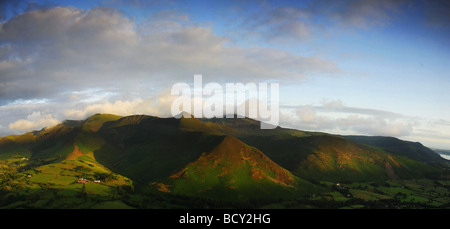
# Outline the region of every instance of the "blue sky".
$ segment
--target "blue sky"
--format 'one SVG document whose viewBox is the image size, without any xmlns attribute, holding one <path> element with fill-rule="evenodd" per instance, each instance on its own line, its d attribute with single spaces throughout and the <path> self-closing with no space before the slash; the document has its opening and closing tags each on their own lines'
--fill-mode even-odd
<svg viewBox="0 0 450 229">
<path fill-rule="evenodd" d="M 205 82 L 280 82 L 280 126 L 342 134 L 385 135 L 413 141 L 419 141 L 430 147 L 450 149 L 450 98 L 448 90 L 450 86 L 450 22 L 448 1 L 397 0 L 299 1 L 146 1 L 142 0 L 62 1 L 23 1 L 1 1 L 0 6 L 0 136 L 17 134 L 55 124 L 66 119 L 82 119 L 99 112 L 125 115 L 138 113 L 167 116 L 172 99 L 169 88 L 176 82 L 192 82 L 194 74 L 202 74 Z"/>
</svg>

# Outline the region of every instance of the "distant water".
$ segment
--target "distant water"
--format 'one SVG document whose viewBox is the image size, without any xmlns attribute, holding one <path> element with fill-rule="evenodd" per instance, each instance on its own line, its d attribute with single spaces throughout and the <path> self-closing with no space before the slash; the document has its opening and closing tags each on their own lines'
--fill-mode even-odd
<svg viewBox="0 0 450 229">
<path fill-rule="evenodd" d="M 439 155 L 445 159 L 450 160 L 450 155 L 447 155 L 441 154 Z"/>
</svg>

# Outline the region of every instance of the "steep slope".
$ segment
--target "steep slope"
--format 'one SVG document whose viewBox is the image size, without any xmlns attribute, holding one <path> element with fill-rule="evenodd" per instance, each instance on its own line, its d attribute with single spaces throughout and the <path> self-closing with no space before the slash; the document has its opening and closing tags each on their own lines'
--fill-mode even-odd
<svg viewBox="0 0 450 229">
<path fill-rule="evenodd" d="M 307 159 L 301 162 L 296 172 L 302 176 L 312 179 L 355 182 L 360 181 L 377 181 L 401 179 L 419 178 L 423 177 L 427 174 L 438 170 L 423 162 L 417 161 L 406 157 L 390 154 L 372 147 L 361 145 L 340 137 L 332 136 L 317 136 L 308 138 L 314 138 L 316 148 L 313 154 L 308 155 Z"/>
<path fill-rule="evenodd" d="M 216 171 L 212 168 L 220 163 L 220 169 L 234 171 L 234 165 L 238 166 L 240 175 L 233 174 L 222 177 L 221 183 L 217 179 L 212 183 L 206 180 L 200 180 L 193 186 L 197 186 L 199 191 L 206 187 L 213 189 L 211 185 L 220 183 L 225 186 L 230 180 L 224 181 L 225 177 L 234 177 L 238 183 L 240 177 L 245 180 L 247 175 L 254 173 L 254 176 L 261 175 L 261 179 L 272 186 L 289 187 L 293 185 L 293 180 L 287 181 L 288 177 L 292 178 L 292 174 L 274 163 L 260 151 L 253 147 L 246 145 L 237 139 L 223 135 L 210 132 L 211 126 L 207 127 L 197 119 L 190 118 L 186 119 L 162 118 L 135 115 L 122 118 L 108 123 L 98 130 L 95 136 L 105 140 L 105 144 L 93 153 L 98 160 L 112 170 L 142 183 L 157 183 L 166 182 L 168 177 L 173 177 L 169 183 L 174 182 L 174 193 L 194 195 L 193 189 L 187 189 L 181 188 L 185 182 L 192 184 L 189 180 L 197 173 L 188 173 L 189 177 L 181 176 L 174 180 L 176 172 L 184 170 L 203 163 L 208 172 Z M 252 187 L 250 183 L 244 185 L 242 182 L 237 186 L 241 188 L 233 192 L 240 193 L 243 186 Z M 251 163 L 253 167 L 243 168 L 239 167 L 245 159 L 247 164 Z M 251 153 L 252 157 L 241 156 L 246 153 Z M 269 176 L 264 174 L 278 174 Z M 257 162 L 255 158 L 259 158 Z"/>
<path fill-rule="evenodd" d="M 142 184 L 147 184 L 151 183 L 165 186 L 164 182 L 170 184 L 174 193 L 185 195 L 205 195 L 205 188 L 212 197 L 223 199 L 224 195 L 216 195 L 218 190 L 228 193 L 227 198 L 246 197 L 268 195 L 274 190 L 282 196 L 287 193 L 293 194 L 294 190 L 298 194 L 318 188 L 311 184 L 293 176 L 291 173 L 277 165 L 256 148 L 246 145 L 237 139 L 223 135 L 220 129 L 213 125 L 206 125 L 197 119 L 191 118 L 162 118 L 140 115 L 133 115 L 106 122 L 93 135 L 91 139 L 101 139 L 105 142 L 97 149 L 93 151 L 95 157 L 99 162 L 115 172 L 131 178 Z M 230 174 L 225 173 L 214 181 L 197 179 L 197 183 L 192 181 L 193 176 L 201 177 L 207 173 L 211 177 L 219 162 L 221 170 L 230 170 Z M 204 172 L 186 173 L 182 176 L 174 174 L 178 171 L 184 171 L 202 164 L 204 169 L 198 170 Z M 241 156 L 246 153 L 253 156 Z M 244 160 L 247 166 L 241 166 Z M 234 181 L 237 184 L 231 185 Z"/>
<path fill-rule="evenodd" d="M 34 159 L 47 159 L 51 157 L 60 157 L 65 156 L 67 152 L 70 152 L 76 135 L 84 121 L 68 120 L 54 126 L 44 128 L 38 131 L 29 132 L 22 135 L 13 135 L 4 137 L 0 139 L 0 155 L 6 156 L 9 152 L 19 154 L 24 152 L 30 157 Z"/>
<path fill-rule="evenodd" d="M 414 142 L 406 141 L 391 137 L 373 136 L 343 136 L 346 138 L 358 143 L 375 146 L 381 149 L 394 155 L 406 156 L 412 159 L 427 162 L 445 162 L 445 160 L 433 151 L 425 146 L 418 142 Z"/>
<path fill-rule="evenodd" d="M 277 127 L 273 129 L 261 129 L 260 121 L 255 120 L 248 118 L 244 118 L 235 116 L 234 118 L 222 118 L 200 119 L 196 122 L 201 121 L 203 124 L 203 126 L 209 127 L 209 130 L 218 133 L 240 137 L 245 136 L 309 136 L 315 132 L 307 132 L 299 130 Z M 198 128 L 199 124 L 195 126 L 188 126 L 192 129 Z"/>
<path fill-rule="evenodd" d="M 53 182 L 56 177 L 67 179 L 88 174 L 92 178 L 118 175 L 119 179 L 112 179 L 116 184 L 127 185 L 127 178 L 133 180 L 135 187 L 155 187 L 161 191 L 182 195 L 208 197 L 212 199 L 240 200 L 293 197 L 321 192 L 321 188 L 310 183 L 325 181 L 347 182 L 366 181 L 382 181 L 409 178 L 424 178 L 427 174 L 440 172 L 438 168 L 431 165 L 426 148 L 421 145 L 412 145 L 413 150 L 423 147 L 420 151 L 411 150 L 411 144 L 407 144 L 406 150 L 400 147 L 393 147 L 385 141 L 381 143 L 365 141 L 363 145 L 345 137 L 323 133 L 317 133 L 281 128 L 269 130 L 261 130 L 258 121 L 245 118 L 225 119 L 161 118 L 143 115 L 134 115 L 124 117 L 106 114 L 98 114 L 82 121 L 67 121 L 53 127 L 24 134 L 0 138 L 0 159 L 14 157 L 16 161 L 23 157 L 30 158 L 20 170 L 34 173 L 38 178 L 41 186 L 43 181 Z M 393 146 L 405 143 L 400 140 Z"/>
<path fill-rule="evenodd" d="M 389 144 L 385 143 L 386 148 L 381 148 L 375 144 L 361 144 L 340 136 L 322 133 L 310 132 L 281 128 L 270 130 L 259 130 L 259 122 L 245 118 L 238 119 L 202 119 L 206 126 L 219 125 L 222 132 L 237 137 L 244 142 L 259 149 L 276 163 L 298 176 L 306 179 L 339 181 L 346 180 L 365 181 L 404 178 L 423 177 L 438 170 L 434 167 L 424 162 L 429 162 L 436 158 L 436 154 L 420 144 L 411 145 L 407 142 L 392 138 L 401 146 L 406 145 L 398 150 L 389 150 Z"/>
<path fill-rule="evenodd" d="M 5 138 L 0 139 L 0 159 L 4 159 L 16 157 L 17 158 L 21 157 L 25 157 L 27 158 L 31 157 L 31 153 L 29 149 L 16 142 L 10 138 L 9 137 L 5 137 Z"/>
<path fill-rule="evenodd" d="M 84 121 L 82 125 L 83 125 L 83 128 L 85 128 L 91 131 L 95 132 L 103 126 L 106 122 L 113 121 L 120 119 L 123 116 L 119 116 L 110 114 L 95 114 Z"/>
<path fill-rule="evenodd" d="M 124 175 L 142 183 L 146 183 L 165 178 L 200 156 L 202 152 L 209 151 L 220 142 L 221 136 L 205 134 L 201 132 L 185 131 L 180 128 L 180 120 L 173 118 L 164 119 L 148 116 L 137 116 L 135 115 L 122 118 L 108 124 L 99 129 L 95 136 L 96 137 L 104 140 L 105 142 L 99 149 L 94 152 L 95 156 L 100 162 L 116 172 Z"/>
<path fill-rule="evenodd" d="M 5 208 L 94 208 L 110 201 L 114 200 L 122 207 L 129 207 L 115 197 L 121 189 L 132 189 L 132 181 L 125 177 L 114 173 L 97 161 L 93 154 L 95 147 L 102 143 L 98 139 L 92 138 L 92 131 L 87 128 L 83 128 L 84 121 L 66 121 L 58 125 L 18 136 L 2 138 L 0 146 L 0 207 Z M 3 179 L 5 177 L 11 179 Z"/>
<path fill-rule="evenodd" d="M 402 178 L 423 177 L 427 174 L 436 170 L 431 165 L 405 157 L 390 154 L 376 148 L 355 143 L 339 136 L 323 134 L 311 134 L 313 135 L 300 137 L 292 136 L 244 136 L 240 138 L 246 143 L 256 147 L 263 152 L 276 163 L 302 178 L 310 180 L 347 181 L 370 181 Z"/>
<path fill-rule="evenodd" d="M 291 173 L 278 165 L 272 161 L 256 148 L 247 145 L 233 137 L 225 136 L 221 142 L 214 149 L 209 152 L 205 152 L 198 158 L 170 177 L 168 189 L 174 193 L 198 196 L 207 196 L 213 198 L 222 198 L 231 200 L 257 198 L 280 198 L 303 194 L 309 191 L 317 190 L 317 187 L 296 177 Z"/>
</svg>

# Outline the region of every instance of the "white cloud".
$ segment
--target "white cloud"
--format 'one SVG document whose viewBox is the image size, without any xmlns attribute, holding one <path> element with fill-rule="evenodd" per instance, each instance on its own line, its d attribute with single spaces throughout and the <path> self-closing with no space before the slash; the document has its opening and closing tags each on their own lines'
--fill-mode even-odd
<svg viewBox="0 0 450 229">
<path fill-rule="evenodd" d="M 63 110 L 63 116 L 67 119 L 75 119 L 82 120 L 88 118 L 88 117 L 97 113 L 107 113 L 125 116 L 127 115 L 140 114 L 144 114 L 162 117 L 167 117 L 171 116 L 170 109 L 172 103 L 176 97 L 169 94 L 167 89 L 155 97 L 149 97 L 144 99 L 140 98 L 131 99 L 127 100 L 115 100 L 114 102 L 104 101 L 99 101 L 79 106 L 79 108 L 70 108 Z"/>
<path fill-rule="evenodd" d="M 112 103 L 108 102 L 92 104 L 87 106 L 82 109 L 73 109 L 65 110 L 64 113 L 65 116 L 72 119 L 84 119 L 93 114 L 98 113 L 107 113 L 121 115 L 126 115 L 135 114 L 136 109 L 139 105 L 143 103 L 143 99 L 138 99 L 130 101 L 125 101 L 119 100 Z"/>
<path fill-rule="evenodd" d="M 36 129 L 40 129 L 44 127 L 48 127 L 53 126 L 59 123 L 60 121 L 54 118 L 53 118 L 51 114 L 41 114 L 41 112 L 34 112 L 27 116 L 27 119 L 21 119 L 9 124 L 9 128 L 12 129 L 20 130 L 24 131 L 28 131 Z"/>
<path fill-rule="evenodd" d="M 371 135 L 394 136 L 408 136 L 414 133 L 414 129 L 418 124 L 412 118 L 386 111 L 371 109 L 346 106 L 341 100 L 334 100 L 330 101 L 323 101 L 321 106 L 308 105 L 296 107 L 292 107 L 281 109 L 285 113 L 282 120 L 283 124 L 293 127 L 306 130 L 321 131 L 342 134 L 358 134 Z"/>
<path fill-rule="evenodd" d="M 64 7 L 57 7 L 48 9 L 25 12 L 2 24 L 0 28 L 0 43 L 5 44 L 0 51 L 0 100 L 27 99 L 58 96 L 62 93 L 85 90 L 86 87 L 95 88 L 113 88 L 126 93 L 134 91 L 136 85 L 166 88 L 175 82 L 191 78 L 195 74 L 202 74 L 213 82 L 225 79 L 232 81 L 246 80 L 259 82 L 270 79 L 287 80 L 294 80 L 318 73 L 335 73 L 340 71 L 335 63 L 312 56 L 304 57 L 284 51 L 267 48 L 244 48 L 233 44 L 226 37 L 215 34 L 212 28 L 195 24 L 186 16 L 173 11 L 159 12 L 157 21 L 154 16 L 138 24 L 118 11 L 107 8 L 98 8 L 86 10 Z"/>
<path fill-rule="evenodd" d="M 211 27 L 192 22 L 187 15 L 174 11 L 161 11 L 138 24 L 118 11 L 107 8 L 95 8 L 87 11 L 69 7 L 55 7 L 25 12 L 0 24 L 0 106 L 1 122 L 0 134 L 5 135 L 53 124 L 55 120 L 74 119 L 83 119 L 95 113 L 112 113 L 125 115 L 141 113 L 164 116 L 170 115 L 170 106 L 172 98 L 166 94 L 157 95 L 164 88 L 169 88 L 175 82 L 192 82 L 193 75 L 202 74 L 205 82 L 262 82 L 267 80 L 294 81 L 319 73 L 333 73 L 341 71 L 335 63 L 318 58 L 295 55 L 290 52 L 267 48 L 244 48 L 230 42 L 226 37 L 215 34 Z M 36 118 L 40 113 L 42 117 Z"/>
</svg>

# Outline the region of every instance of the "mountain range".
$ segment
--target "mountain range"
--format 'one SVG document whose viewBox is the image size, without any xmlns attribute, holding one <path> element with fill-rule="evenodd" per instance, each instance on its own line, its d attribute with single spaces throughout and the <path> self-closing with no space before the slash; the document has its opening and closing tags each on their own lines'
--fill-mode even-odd
<svg viewBox="0 0 450 229">
<path fill-rule="evenodd" d="M 193 207 L 193 200 L 202 200 L 222 206 L 235 206 L 244 203 L 255 203 L 259 206 L 287 200 L 295 200 L 330 192 L 330 183 L 334 189 L 336 183 L 348 184 L 355 183 L 391 182 L 416 179 L 448 180 L 448 162 L 430 149 L 417 142 L 410 142 L 391 137 L 367 136 L 345 136 L 316 132 L 311 132 L 278 127 L 274 129 L 262 130 L 258 121 L 247 118 L 211 119 L 183 118 L 162 118 L 144 115 L 120 116 L 109 114 L 96 114 L 85 120 L 67 120 L 56 126 L 20 135 L 13 135 L 0 138 L 0 173 L 3 177 L 0 186 L 0 205 L 9 208 L 28 207 L 71 208 L 75 206 L 83 208 L 100 207 L 108 208 L 135 207 Z M 72 202 L 56 201 L 54 197 L 73 197 Z M 54 196 L 36 197 L 44 190 Z M 85 201 L 90 198 L 96 203 Z M 78 199 L 84 198 L 85 203 Z M 337 189 L 341 194 L 343 189 Z"/>
</svg>

